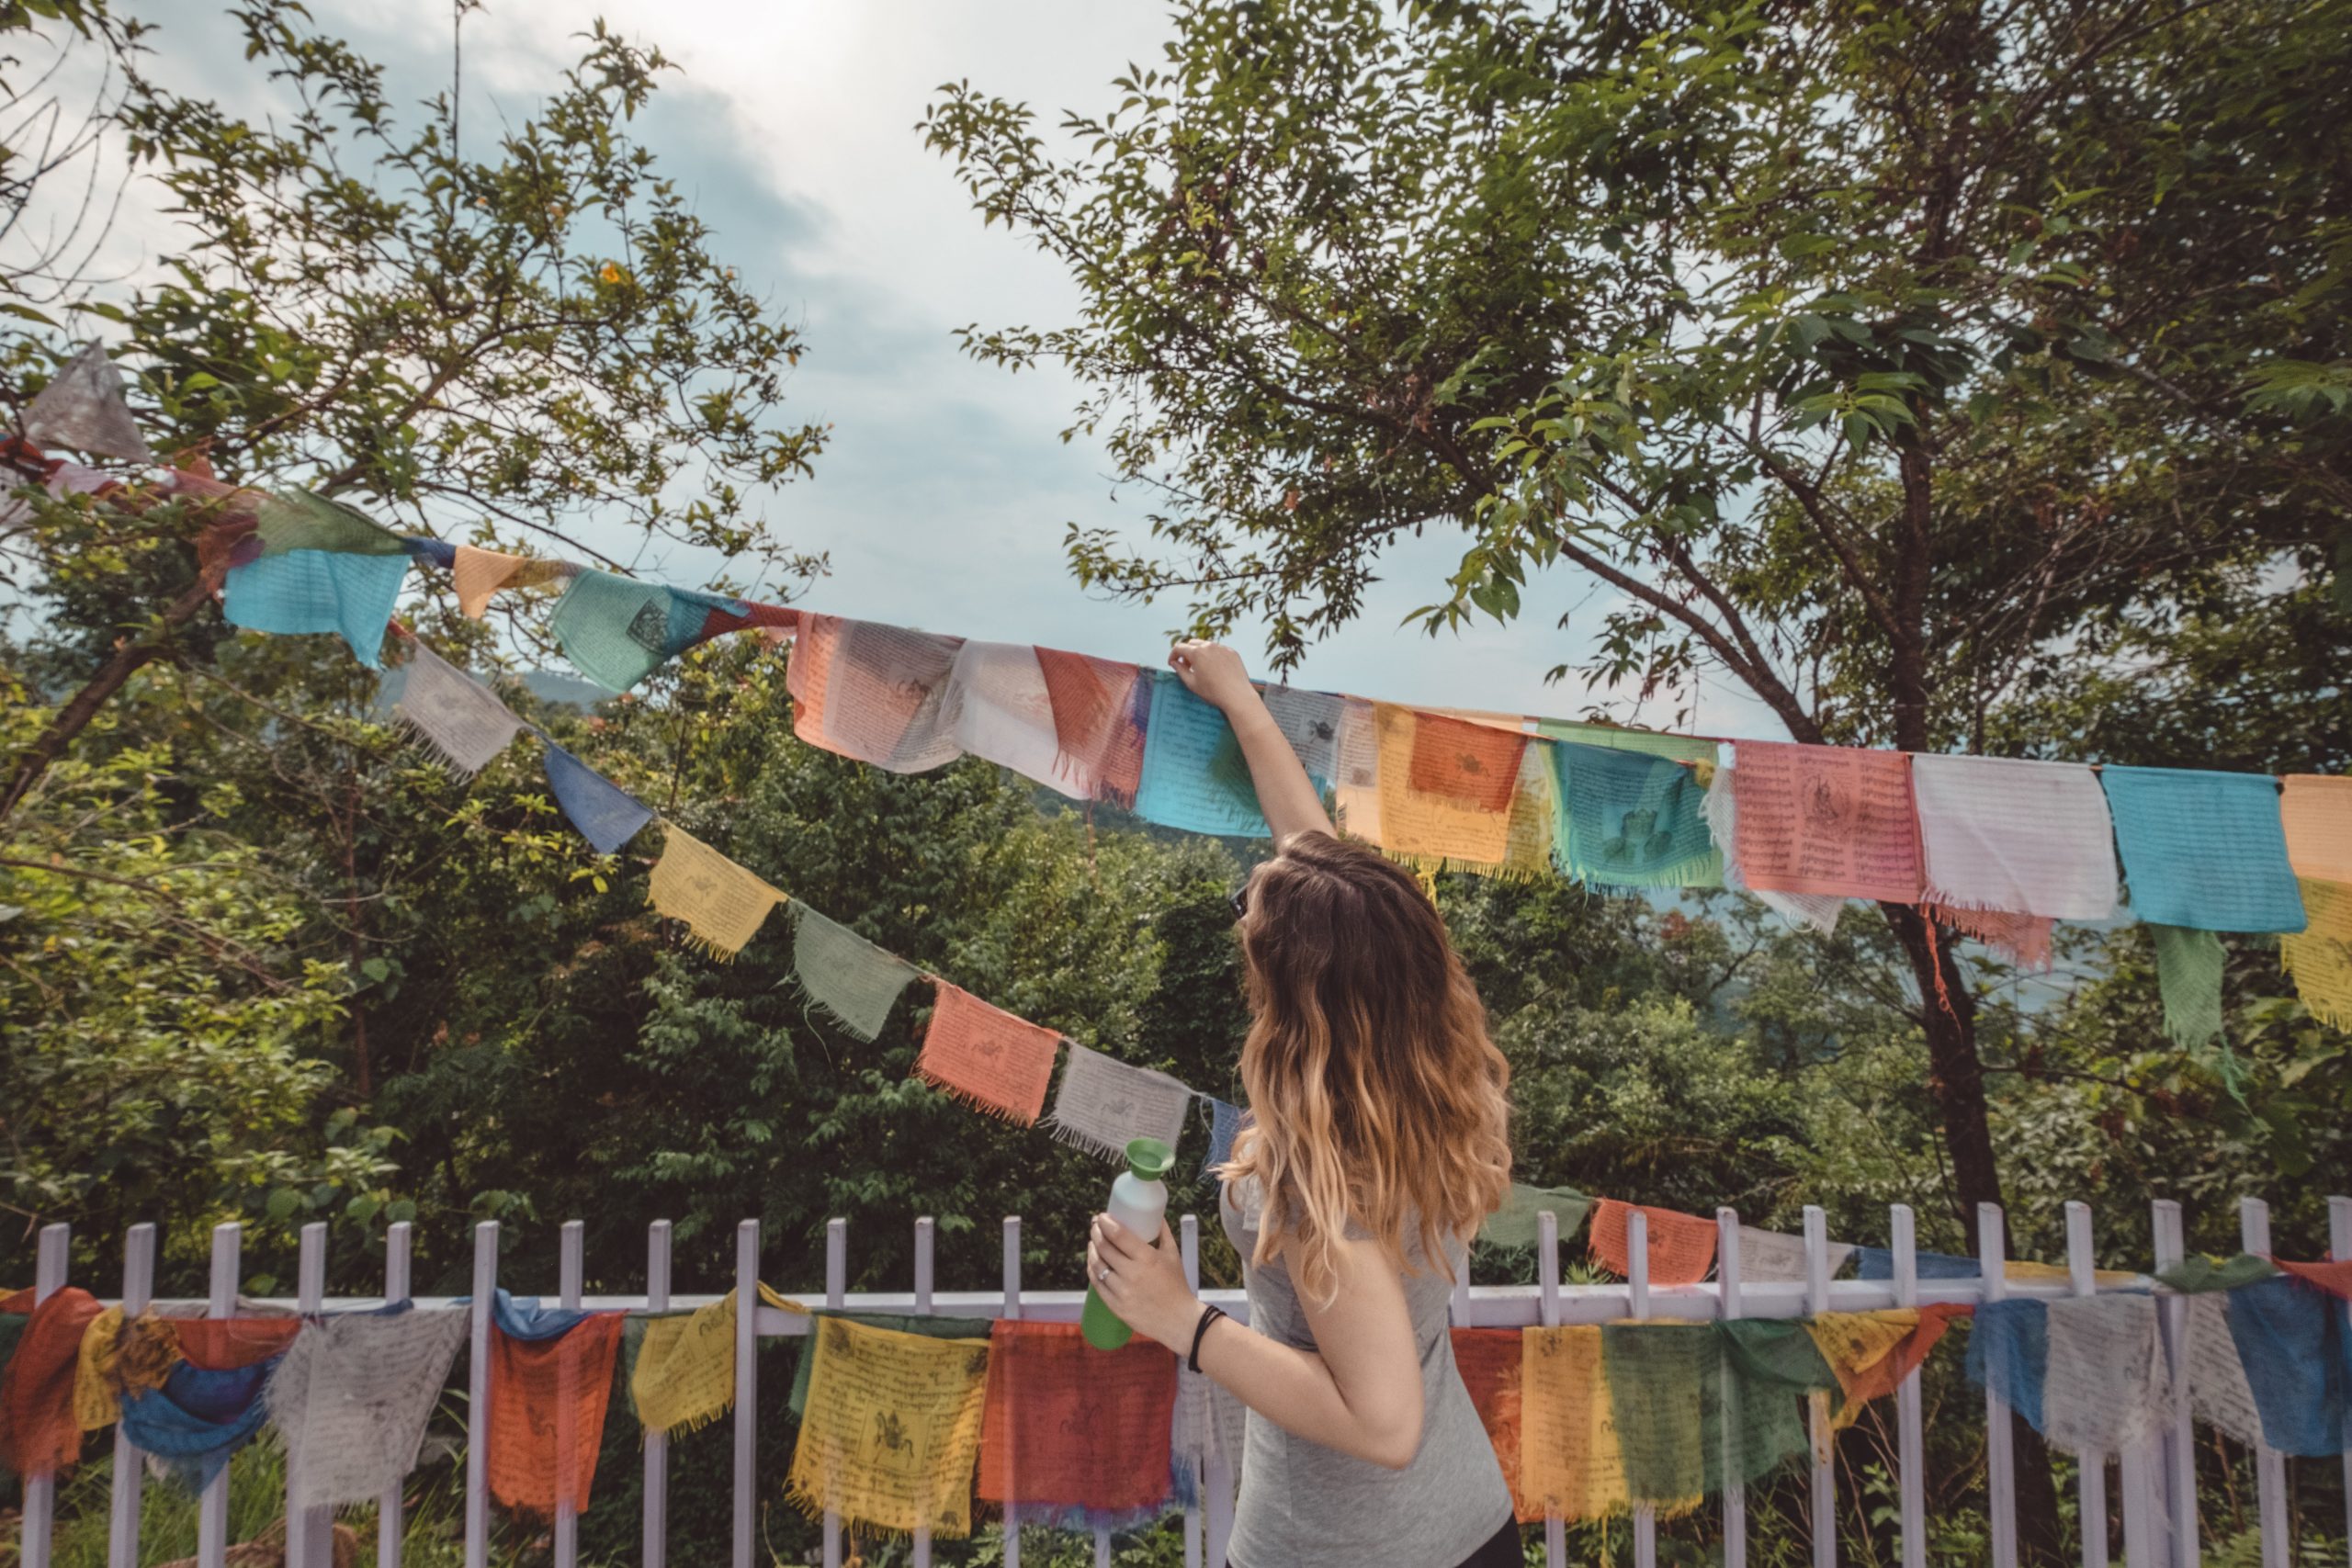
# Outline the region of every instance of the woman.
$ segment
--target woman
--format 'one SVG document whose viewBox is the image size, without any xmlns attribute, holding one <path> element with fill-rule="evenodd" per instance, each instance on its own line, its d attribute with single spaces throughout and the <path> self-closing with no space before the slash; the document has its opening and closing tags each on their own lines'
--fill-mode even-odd
<svg viewBox="0 0 2352 1568">
<path fill-rule="evenodd" d="M 1435 912 L 1413 877 L 1373 851 L 1338 839 L 1311 783 L 1230 649 L 1185 641 L 1170 661 L 1189 690 L 1223 711 L 1238 740 L 1279 852 L 1257 869 L 1237 900 L 1252 1020 L 1239 1063 L 1253 1117 L 1224 1168 L 1223 1221 L 1243 1259 L 1251 1322 L 1246 1326 L 1199 1303 L 1185 1284 L 1172 1235 L 1136 1237 L 1102 1214 L 1094 1220 L 1087 1263 L 1102 1299 L 1138 1332 L 1170 1348 L 1238 1397 L 1250 1410 L 1229 1568 L 1487 1568 L 1522 1562 L 1509 1489 L 1453 1358 L 1446 1307 L 1471 1235 L 1503 1199 L 1509 1181 L 1505 1060 L 1487 1037 L 1483 1010 Z"/>
</svg>

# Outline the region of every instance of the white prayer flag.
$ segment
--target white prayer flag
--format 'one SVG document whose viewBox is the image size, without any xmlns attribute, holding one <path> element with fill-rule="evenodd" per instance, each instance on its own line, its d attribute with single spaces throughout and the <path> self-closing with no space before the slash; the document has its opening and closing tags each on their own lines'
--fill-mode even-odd
<svg viewBox="0 0 2352 1568">
<path fill-rule="evenodd" d="M 2158 1333 L 2155 1300 L 2145 1293 L 2114 1293 L 2050 1301 L 2046 1309 L 2047 1356 L 2043 1393 L 2044 1434 L 2052 1444 L 2090 1459 L 2117 1454 L 2154 1438 L 2172 1408 L 2171 1377 Z"/>
<path fill-rule="evenodd" d="M 1174 1150 L 1194 1098 L 1191 1089 L 1169 1075 L 1127 1066 L 1072 1042 L 1048 1124 L 1057 1138 L 1109 1158 L 1124 1158 L 1127 1143 L 1137 1137 L 1155 1137 Z"/>
<path fill-rule="evenodd" d="M 1744 1225 L 1740 1226 L 1739 1271 L 1744 1283 L 1804 1282 L 1808 1277 L 1804 1237 Z M 1832 1241 L 1826 1245 L 1827 1274 L 1835 1278 L 1855 1249 L 1853 1246 Z"/>
<path fill-rule="evenodd" d="M 372 1501 L 402 1481 L 417 1461 L 426 1427 L 470 1319 L 465 1309 L 411 1310 L 395 1312 L 338 1314 L 305 1324 L 272 1375 L 265 1395 L 269 1416 L 281 1431 L 289 1452 L 297 1455 L 290 1506 L 322 1507 Z"/>
<path fill-rule="evenodd" d="M 2252 1445 L 2262 1438 L 2261 1417 L 2228 1322 L 2226 1292 L 2195 1293 L 2188 1299 L 2183 1367 L 2194 1416 L 2242 1443 Z"/>
<path fill-rule="evenodd" d="M 413 643 L 414 656 L 405 669 L 403 686 L 394 709 L 407 727 L 452 770 L 469 778 L 497 757 L 521 729 L 522 722 L 485 685 L 445 660 L 420 641 Z"/>
<path fill-rule="evenodd" d="M 86 344 L 32 400 L 26 409 L 23 423 L 27 438 L 40 445 L 62 446 L 85 453 L 152 464 L 155 457 L 128 409 L 121 374 L 98 343 Z"/>
<path fill-rule="evenodd" d="M 2096 773 L 2085 765 L 1972 756 L 1917 754 L 1912 759 L 1914 789 L 1923 845 L 1927 883 L 1926 902 L 1960 909 L 2013 912 L 2069 920 L 2097 921 L 2112 916 L 2119 893 L 2109 807 Z"/>
</svg>

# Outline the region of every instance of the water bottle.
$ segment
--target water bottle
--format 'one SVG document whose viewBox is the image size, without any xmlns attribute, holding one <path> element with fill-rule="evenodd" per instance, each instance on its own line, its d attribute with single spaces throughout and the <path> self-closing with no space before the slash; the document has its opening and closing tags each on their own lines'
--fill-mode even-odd
<svg viewBox="0 0 2352 1568">
<path fill-rule="evenodd" d="M 1142 1137 L 1129 1141 L 1125 1149 L 1128 1169 L 1115 1179 L 1107 1206 L 1107 1213 L 1127 1231 L 1156 1246 L 1164 1218 L 1169 1196 L 1162 1179 L 1174 1161 L 1170 1145 L 1155 1138 Z M 1125 1346 L 1132 1337 L 1132 1329 L 1101 1299 L 1091 1280 L 1081 1313 L 1082 1335 L 1089 1346 L 1110 1351 Z"/>
</svg>

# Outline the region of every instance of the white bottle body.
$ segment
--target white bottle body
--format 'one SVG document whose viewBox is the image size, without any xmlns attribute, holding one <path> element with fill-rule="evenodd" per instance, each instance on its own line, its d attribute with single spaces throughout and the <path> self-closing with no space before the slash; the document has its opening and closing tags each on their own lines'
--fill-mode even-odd
<svg viewBox="0 0 2352 1568">
<path fill-rule="evenodd" d="M 1114 1181 L 1105 1211 L 1125 1229 L 1149 1243 L 1158 1242 L 1168 1202 L 1168 1191 L 1163 1181 L 1143 1179 L 1131 1171 L 1123 1172 Z"/>
</svg>

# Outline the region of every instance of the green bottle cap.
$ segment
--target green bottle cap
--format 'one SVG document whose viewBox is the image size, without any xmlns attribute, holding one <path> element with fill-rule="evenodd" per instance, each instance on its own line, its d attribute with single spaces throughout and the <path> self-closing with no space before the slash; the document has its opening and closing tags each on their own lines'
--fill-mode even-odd
<svg viewBox="0 0 2352 1568">
<path fill-rule="evenodd" d="M 1157 1180 L 1162 1179 L 1173 1164 L 1173 1151 L 1167 1144 L 1156 1138 L 1139 1137 L 1130 1141 L 1125 1148 L 1129 1170 L 1141 1180 Z"/>
</svg>

